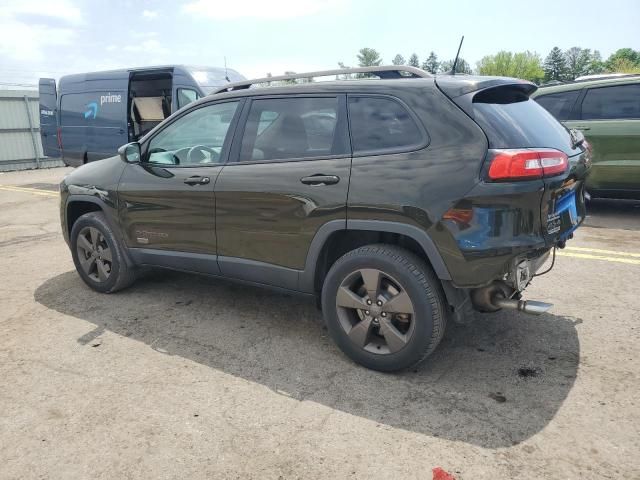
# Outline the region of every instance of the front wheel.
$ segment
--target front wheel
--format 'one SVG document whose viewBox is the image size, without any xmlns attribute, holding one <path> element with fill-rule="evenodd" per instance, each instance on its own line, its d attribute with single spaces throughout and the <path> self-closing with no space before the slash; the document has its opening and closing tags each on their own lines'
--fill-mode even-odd
<svg viewBox="0 0 640 480">
<path fill-rule="evenodd" d="M 136 279 L 132 267 L 127 264 L 122 248 L 102 212 L 91 212 L 81 216 L 73 225 L 70 237 L 72 256 L 77 272 L 86 284 L 93 289 L 102 293 L 110 293 L 127 287 Z"/>
<path fill-rule="evenodd" d="M 436 348 L 444 333 L 446 318 L 444 311 L 445 304 L 439 282 L 430 267 L 416 255 L 404 249 L 388 245 L 368 245 L 349 252 L 336 261 L 327 274 L 322 291 L 322 309 L 329 333 L 342 351 L 354 361 L 374 370 L 395 371 L 415 365 L 423 360 Z"/>
</svg>

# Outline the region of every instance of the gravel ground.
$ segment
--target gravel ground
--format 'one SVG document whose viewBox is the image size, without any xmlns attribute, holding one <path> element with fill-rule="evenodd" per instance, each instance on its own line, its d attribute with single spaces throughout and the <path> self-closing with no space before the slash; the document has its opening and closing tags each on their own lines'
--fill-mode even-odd
<svg viewBox="0 0 640 480">
<path fill-rule="evenodd" d="M 459 479 L 640 479 L 639 337 L 640 310 L 636 288 L 640 275 L 640 202 L 592 201 L 590 216 L 548 275 L 536 279 L 525 297 L 555 303 L 551 313 L 537 318 L 509 312 L 479 316 L 471 326 L 448 325 L 444 340 L 433 356 L 416 370 L 395 374 L 374 373 L 349 362 L 330 341 L 314 305 L 301 299 L 197 276 L 160 271 L 147 273 L 129 290 L 105 296 L 89 290 L 75 273 L 70 254 L 60 234 L 57 197 L 54 188 L 68 168 L 0 174 L 0 479 L 168 478 L 211 479 L 411 478 L 431 480 L 433 467 L 441 467 Z"/>
</svg>

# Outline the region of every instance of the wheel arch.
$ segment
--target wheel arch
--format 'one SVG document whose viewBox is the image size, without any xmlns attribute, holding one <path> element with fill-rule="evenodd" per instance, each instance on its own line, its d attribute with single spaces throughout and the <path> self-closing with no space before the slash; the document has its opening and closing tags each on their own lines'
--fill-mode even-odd
<svg viewBox="0 0 640 480">
<path fill-rule="evenodd" d="M 94 197 L 88 196 L 70 196 L 66 202 L 65 215 L 66 222 L 65 226 L 67 235 L 70 236 L 74 223 L 84 214 L 92 212 L 102 212 L 106 214 L 106 206 L 99 200 Z"/>
<path fill-rule="evenodd" d="M 374 220 L 335 220 L 323 225 L 315 235 L 308 252 L 304 270 L 301 274 L 299 284 L 301 290 L 308 292 L 318 292 L 329 269 L 335 260 L 348 251 L 370 243 L 387 243 L 401 246 L 415 253 L 429 262 L 440 281 L 451 281 L 451 276 L 437 248 L 434 243 L 425 231 L 415 226 L 394 222 Z"/>
</svg>

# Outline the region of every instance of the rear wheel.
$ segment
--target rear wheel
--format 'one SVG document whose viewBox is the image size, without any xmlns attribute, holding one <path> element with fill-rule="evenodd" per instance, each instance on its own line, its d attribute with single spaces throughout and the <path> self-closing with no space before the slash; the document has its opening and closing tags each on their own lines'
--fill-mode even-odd
<svg viewBox="0 0 640 480">
<path fill-rule="evenodd" d="M 70 235 L 72 255 L 76 269 L 84 282 L 94 290 L 104 293 L 110 293 L 127 287 L 134 281 L 135 277 L 133 270 L 126 262 L 122 248 L 102 212 L 91 212 L 81 216 L 74 224 Z"/>
<path fill-rule="evenodd" d="M 324 284 L 322 294 L 322 308 L 329 332 L 343 352 L 353 360 L 369 368 L 382 371 L 393 371 L 409 367 L 420 362 L 432 352 L 441 340 L 445 327 L 444 303 L 439 282 L 427 264 L 409 251 L 394 246 L 382 245 L 371 245 L 356 249 L 344 255 L 331 267 Z"/>
</svg>

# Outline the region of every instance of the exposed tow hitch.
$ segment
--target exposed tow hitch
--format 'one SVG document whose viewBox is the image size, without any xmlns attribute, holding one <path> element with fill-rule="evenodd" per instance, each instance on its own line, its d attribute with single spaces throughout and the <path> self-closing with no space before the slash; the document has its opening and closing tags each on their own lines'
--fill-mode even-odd
<svg viewBox="0 0 640 480">
<path fill-rule="evenodd" d="M 503 298 L 497 297 L 499 298 L 494 298 L 493 303 L 500 308 L 517 310 L 529 314 L 536 315 L 540 315 L 548 311 L 553 305 L 553 304 L 532 300 L 520 300 Z"/>
</svg>

